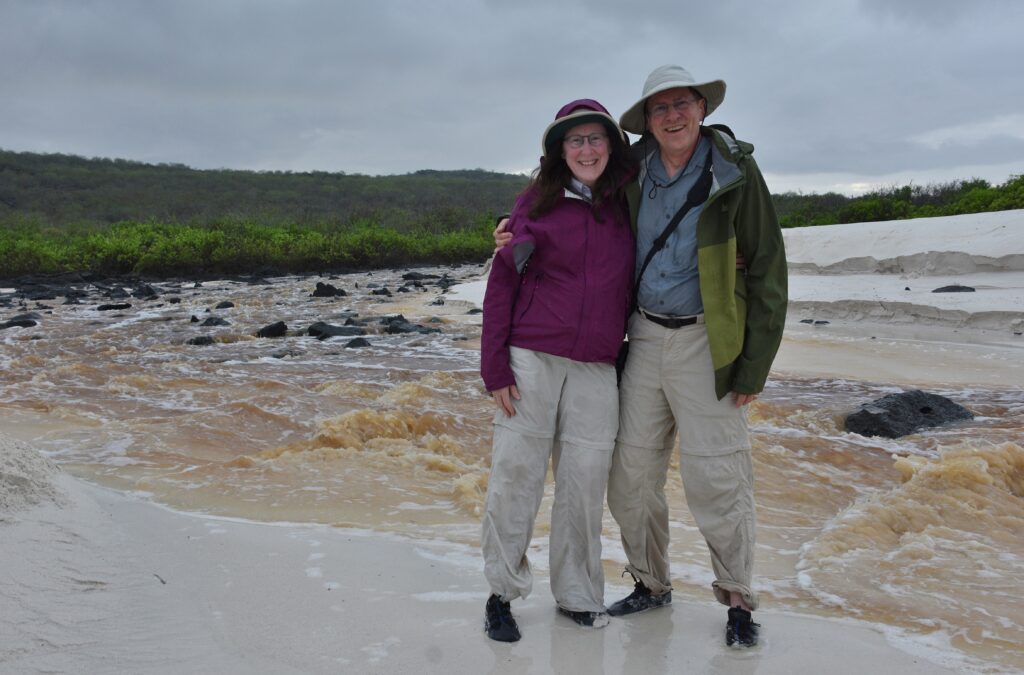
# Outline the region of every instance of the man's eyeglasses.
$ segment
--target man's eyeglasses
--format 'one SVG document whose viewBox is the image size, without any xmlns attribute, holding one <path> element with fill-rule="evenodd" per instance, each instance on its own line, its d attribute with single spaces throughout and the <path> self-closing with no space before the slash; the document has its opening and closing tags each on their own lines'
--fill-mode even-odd
<svg viewBox="0 0 1024 675">
<path fill-rule="evenodd" d="M 702 99 L 677 99 L 670 104 L 660 104 L 653 106 L 649 109 L 648 114 L 653 118 L 661 118 L 668 114 L 670 107 L 677 113 L 681 114 L 685 113 L 690 106 Z"/>
<path fill-rule="evenodd" d="M 573 149 L 581 149 L 586 141 L 591 147 L 600 148 L 606 144 L 608 138 L 607 134 L 597 133 L 586 135 L 576 135 L 566 136 L 564 142 L 567 146 Z"/>
</svg>

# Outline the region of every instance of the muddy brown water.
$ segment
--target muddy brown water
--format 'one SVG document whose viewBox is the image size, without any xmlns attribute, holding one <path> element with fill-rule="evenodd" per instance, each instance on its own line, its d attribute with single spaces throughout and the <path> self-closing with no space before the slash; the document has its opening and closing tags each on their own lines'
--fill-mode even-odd
<svg viewBox="0 0 1024 675">
<path fill-rule="evenodd" d="M 0 321 L 27 310 L 40 314 L 39 327 L 0 330 L 0 430 L 32 443 L 80 478 L 146 497 L 177 509 L 264 521 L 314 522 L 367 528 L 476 546 L 488 472 L 491 408 L 477 373 L 480 317 L 465 303 L 429 304 L 446 294 L 430 281 L 408 293 L 394 293 L 402 283 L 398 272 L 376 272 L 327 279 L 278 278 L 263 286 L 230 281 L 157 285 L 161 297 L 118 312 L 98 312 L 96 294 L 77 305 L 62 305 L 62 299 L 0 310 Z M 1024 397 L 1019 388 L 968 386 L 937 390 L 976 412 L 974 421 L 893 441 L 864 438 L 841 431 L 842 417 L 860 404 L 896 390 L 891 386 L 840 378 L 775 378 L 751 410 L 758 510 L 757 584 L 764 606 L 861 619 L 878 625 L 925 649 L 956 649 L 965 667 L 1024 670 L 1024 448 Z M 673 509 L 672 562 L 677 593 L 707 601 L 710 576 L 707 551 L 687 511 L 675 462 L 667 484 Z M 345 348 L 349 338 L 318 340 L 301 333 L 316 320 L 340 325 L 352 311 L 367 321 L 369 348 Z M 606 573 L 617 578 L 623 562 L 616 524 L 605 514 Z M 378 318 L 397 313 L 440 334 L 386 335 Z M 551 485 L 538 519 L 531 559 L 544 570 Z M 280 319 L 289 324 L 289 335 L 278 340 L 252 337 L 256 329 Z M 345 288 L 349 297 L 310 298 L 318 279 Z M 468 280 L 478 277 L 480 267 L 418 270 Z M 230 325 L 200 329 L 191 317 L 224 317 Z M 185 341 L 200 334 L 215 338 L 213 346 L 189 346 Z M 389 287 L 391 298 L 370 295 L 369 283 Z M 212 309 L 226 299 L 234 308 Z"/>
</svg>

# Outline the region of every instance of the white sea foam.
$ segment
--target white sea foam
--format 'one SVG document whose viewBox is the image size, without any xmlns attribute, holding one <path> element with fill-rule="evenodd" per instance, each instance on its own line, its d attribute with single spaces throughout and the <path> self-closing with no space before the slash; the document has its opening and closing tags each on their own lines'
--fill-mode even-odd
<svg viewBox="0 0 1024 675">
<path fill-rule="evenodd" d="M 63 493 L 56 485 L 55 478 L 60 470 L 55 464 L 36 450 L 21 441 L 0 434 L 0 520 L 4 519 L 7 515 L 44 502 L 62 505 L 65 500 Z"/>
</svg>

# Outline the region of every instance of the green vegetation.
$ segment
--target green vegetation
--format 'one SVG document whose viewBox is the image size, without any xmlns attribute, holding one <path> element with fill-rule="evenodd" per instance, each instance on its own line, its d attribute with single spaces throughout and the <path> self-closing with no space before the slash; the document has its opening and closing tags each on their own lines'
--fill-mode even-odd
<svg viewBox="0 0 1024 675">
<path fill-rule="evenodd" d="M 328 271 L 407 266 L 417 264 L 442 264 L 484 260 L 493 248 L 493 219 L 485 216 L 473 226 L 456 231 L 438 232 L 382 228 L 369 221 L 357 221 L 349 226 L 289 226 L 227 220 L 205 225 L 125 221 L 106 226 L 57 228 L 26 220 L 0 228 L 0 279 L 30 274 L 87 271 L 110 276 L 133 274 L 165 277 L 244 273 L 272 270 L 276 273 Z"/>
<path fill-rule="evenodd" d="M 528 178 L 482 171 L 420 171 L 409 175 L 377 177 L 321 172 L 198 171 L 179 165 L 152 165 L 127 161 L 0 151 L 0 279 L 35 273 L 88 271 L 106 275 L 129 274 L 175 276 L 254 272 L 268 268 L 282 273 L 358 269 L 485 260 L 493 247 L 491 233 L 495 215 L 507 211 Z"/>
<path fill-rule="evenodd" d="M 229 170 L 195 170 L 182 166 L 0 150 L 0 279 L 30 274 L 86 271 L 107 275 L 135 274 L 177 276 L 250 273 L 271 269 L 280 273 L 345 270 L 484 260 L 492 249 L 491 231 L 494 216 L 509 209 L 528 178 L 483 171 L 422 171 L 401 176 L 376 177 L 323 172 L 260 172 Z M 999 187 L 977 179 L 936 185 L 893 187 L 856 197 L 787 193 L 773 196 L 783 227 L 874 221 L 1024 208 L 1024 176 L 1015 176 Z"/>
<path fill-rule="evenodd" d="M 848 197 L 835 193 L 804 195 L 791 192 L 773 196 L 782 227 L 793 227 L 858 222 L 870 222 L 1019 209 L 1024 209 L 1024 175 L 1013 176 L 1000 186 L 991 186 L 986 180 L 976 179 L 923 186 L 892 187 L 875 191 L 856 197 Z"/>
</svg>

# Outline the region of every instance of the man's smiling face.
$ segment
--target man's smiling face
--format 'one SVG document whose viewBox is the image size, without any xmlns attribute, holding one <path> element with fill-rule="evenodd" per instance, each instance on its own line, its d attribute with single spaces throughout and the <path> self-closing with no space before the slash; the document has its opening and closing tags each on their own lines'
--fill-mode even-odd
<svg viewBox="0 0 1024 675">
<path fill-rule="evenodd" d="M 704 117 L 705 101 L 697 96 L 693 89 L 680 87 L 666 90 L 651 96 L 646 103 L 645 110 L 647 126 L 658 142 L 663 152 L 673 155 L 691 154 L 699 139 L 700 126 Z"/>
</svg>

